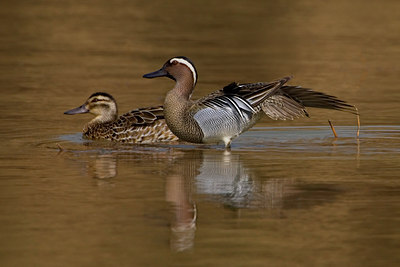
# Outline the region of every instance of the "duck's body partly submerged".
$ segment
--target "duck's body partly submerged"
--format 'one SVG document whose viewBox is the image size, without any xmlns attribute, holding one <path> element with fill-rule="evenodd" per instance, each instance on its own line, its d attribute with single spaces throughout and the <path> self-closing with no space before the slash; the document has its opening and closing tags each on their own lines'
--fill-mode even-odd
<svg viewBox="0 0 400 267">
<path fill-rule="evenodd" d="M 83 132 L 84 137 L 88 139 L 104 139 L 112 141 L 131 143 L 140 143 L 144 144 L 169 141 L 177 141 L 178 139 L 169 129 L 165 121 L 163 113 L 163 109 L 162 105 L 157 107 L 143 108 L 133 110 L 118 117 L 115 121 L 102 123 L 97 123 L 87 124 L 84 129 Z"/>
<path fill-rule="evenodd" d="M 211 143 L 224 142 L 226 147 L 230 146 L 231 141 L 243 132 L 250 128 L 265 114 L 273 119 L 292 119 L 309 115 L 304 108 L 313 107 L 340 110 L 356 113 L 354 107 L 333 96 L 296 86 L 289 86 L 285 85 L 291 78 L 287 77 L 268 83 L 253 83 L 243 84 L 231 83 L 222 89 L 195 101 L 189 99 L 197 81 L 197 72 L 192 62 L 187 57 L 176 57 L 167 61 L 160 70 L 144 75 L 145 78 L 152 78 L 166 76 L 176 81 L 175 87 L 167 93 L 164 104 L 164 111 L 166 122 L 173 133 L 183 140 L 196 143 Z"/>
<path fill-rule="evenodd" d="M 64 112 L 70 115 L 90 112 L 96 116 L 93 120 L 86 124 L 83 130 L 83 136 L 88 139 L 100 139 L 128 143 L 137 143 L 146 144 L 160 142 L 166 142 L 177 141 L 178 139 L 169 129 L 165 121 L 162 106 L 146 108 L 141 108 L 133 110 L 118 117 L 117 112 L 117 106 L 113 97 L 106 93 L 99 92 L 91 95 L 83 105 L 77 108 Z"/>
</svg>

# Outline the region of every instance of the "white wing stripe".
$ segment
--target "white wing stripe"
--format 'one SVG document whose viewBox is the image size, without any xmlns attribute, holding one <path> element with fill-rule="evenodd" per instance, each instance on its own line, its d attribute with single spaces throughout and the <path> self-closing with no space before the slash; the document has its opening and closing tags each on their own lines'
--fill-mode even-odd
<svg viewBox="0 0 400 267">
<path fill-rule="evenodd" d="M 244 104 L 246 106 L 244 107 L 242 108 L 245 109 L 246 109 L 252 112 L 253 113 L 255 113 L 256 112 L 252 106 L 245 100 L 239 97 L 235 96 L 232 97 L 235 99 L 239 102 L 239 106 L 240 104 Z"/>
</svg>

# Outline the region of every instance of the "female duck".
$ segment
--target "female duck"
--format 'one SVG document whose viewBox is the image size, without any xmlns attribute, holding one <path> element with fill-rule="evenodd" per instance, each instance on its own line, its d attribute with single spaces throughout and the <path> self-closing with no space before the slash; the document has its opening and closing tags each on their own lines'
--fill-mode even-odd
<svg viewBox="0 0 400 267">
<path fill-rule="evenodd" d="M 176 81 L 174 88 L 167 93 L 164 104 L 164 113 L 167 124 L 173 133 L 183 140 L 196 143 L 216 143 L 222 141 L 228 148 L 233 139 L 253 126 L 261 117 L 263 113 L 273 119 L 292 119 L 308 115 L 304 107 L 313 107 L 340 110 L 356 113 L 353 106 L 349 105 L 333 96 L 296 86 L 284 86 L 291 78 L 287 77 L 268 83 L 255 83 L 243 84 L 231 83 L 222 89 L 195 101 L 190 99 L 198 77 L 195 67 L 191 60 L 185 57 L 175 57 L 167 61 L 160 70 L 143 75 L 144 78 L 152 78 L 166 76 Z"/>
<path fill-rule="evenodd" d="M 83 132 L 83 136 L 88 139 L 102 139 L 130 143 L 149 143 L 169 141 L 177 141 L 178 139 L 169 129 L 165 122 L 162 106 L 151 108 L 142 108 L 131 111 L 118 117 L 118 111 L 116 102 L 112 96 L 107 93 L 98 92 L 91 95 L 83 105 L 74 109 L 64 112 L 64 114 L 73 115 L 73 114 L 90 113 L 96 117 L 84 126 Z"/>
</svg>

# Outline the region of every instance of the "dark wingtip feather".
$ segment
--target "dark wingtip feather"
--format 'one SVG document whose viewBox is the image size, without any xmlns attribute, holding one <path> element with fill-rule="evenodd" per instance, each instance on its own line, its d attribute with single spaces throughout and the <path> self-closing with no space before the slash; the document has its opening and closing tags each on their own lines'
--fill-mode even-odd
<svg viewBox="0 0 400 267">
<path fill-rule="evenodd" d="M 229 84 L 224 87 L 223 90 L 225 93 L 230 92 L 238 87 L 238 84 L 235 82 L 233 82 Z"/>
<path fill-rule="evenodd" d="M 306 107 L 312 107 L 317 108 L 330 109 L 347 112 L 357 115 L 359 114 L 355 106 L 351 105 L 344 101 L 334 96 L 312 90 L 313 89 L 304 88 L 297 86 L 282 86 L 282 91 L 290 97 L 302 104 Z"/>
</svg>

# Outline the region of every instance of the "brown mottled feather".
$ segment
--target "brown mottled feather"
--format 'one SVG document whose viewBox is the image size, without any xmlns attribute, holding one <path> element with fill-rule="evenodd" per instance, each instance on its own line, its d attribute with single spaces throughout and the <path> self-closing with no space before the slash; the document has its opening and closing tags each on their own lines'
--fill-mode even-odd
<svg viewBox="0 0 400 267">
<path fill-rule="evenodd" d="M 163 109 L 162 105 L 157 107 L 135 109 L 118 117 L 115 121 L 103 123 L 96 123 L 87 125 L 84 130 L 84 136 L 89 139 L 103 139 L 127 143 L 151 143 L 160 142 L 177 141 L 178 139 L 169 129 L 165 122 L 163 114 Z"/>
</svg>

